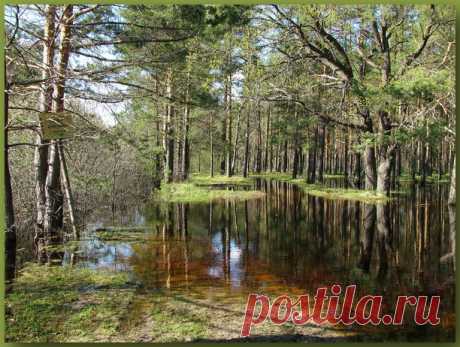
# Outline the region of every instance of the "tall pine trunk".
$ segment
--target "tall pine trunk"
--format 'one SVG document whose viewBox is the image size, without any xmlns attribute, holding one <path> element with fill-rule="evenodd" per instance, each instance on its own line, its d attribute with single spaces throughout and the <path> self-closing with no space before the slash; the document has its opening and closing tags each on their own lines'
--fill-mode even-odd
<svg viewBox="0 0 460 347">
<path fill-rule="evenodd" d="M 246 114 L 246 118 L 245 137 L 245 144 L 244 155 L 243 172 L 243 176 L 246 177 L 248 176 L 249 162 L 249 145 L 250 125 L 250 109 L 249 109 Z"/>
<path fill-rule="evenodd" d="M 174 143 L 172 121 L 174 111 L 173 106 L 170 101 L 167 102 L 165 114 L 163 120 L 163 139 L 164 161 L 164 175 L 163 175 L 165 183 L 171 183 L 173 178 L 174 162 Z M 172 98 L 172 72 L 170 69 L 167 73 L 166 90 L 166 94 L 169 100 Z"/>
<path fill-rule="evenodd" d="M 188 80 L 190 77 L 188 73 L 187 78 L 186 101 L 184 113 L 183 118 L 183 141 L 182 145 L 181 166 L 182 180 L 187 180 L 189 172 L 190 161 L 189 154 L 190 156 L 189 145 L 190 147 L 189 140 L 189 130 L 190 126 L 189 122 L 190 108 L 189 101 L 190 103 L 190 84 Z"/>
<path fill-rule="evenodd" d="M 233 122 L 231 109 L 232 87 L 232 78 L 230 73 L 226 78 L 225 95 L 225 103 L 226 125 L 226 129 L 225 136 L 226 134 L 225 142 L 226 146 L 225 151 L 225 173 L 228 177 L 232 176 L 231 168 L 232 162 L 232 132 Z"/>
<path fill-rule="evenodd" d="M 53 140 L 50 146 L 50 150 L 48 164 L 48 169 L 46 179 L 46 187 L 45 194 L 46 198 L 44 227 L 46 242 L 53 244 L 61 238 L 59 231 L 63 226 L 63 196 L 61 186 L 61 164 L 59 148 L 60 144 L 58 140 Z M 53 109 L 56 114 L 64 112 L 64 103 L 66 75 L 71 49 L 71 29 L 73 22 L 73 5 L 67 5 L 64 9 L 60 25 L 60 35 L 59 62 L 55 87 L 54 92 Z"/>
<path fill-rule="evenodd" d="M 44 228 L 44 224 L 46 205 L 46 180 L 48 168 L 49 142 L 43 139 L 43 134 L 37 135 L 34 161 L 35 171 L 36 214 L 34 243 L 36 247 L 37 254 L 41 257 L 43 253 L 45 241 Z M 43 65 L 42 76 L 43 82 L 41 87 L 40 102 L 40 112 L 51 112 L 52 108 L 53 90 L 53 86 L 51 78 L 54 74 L 55 36 L 55 27 L 56 7 L 51 5 L 47 5 L 44 31 L 43 50 Z"/>
</svg>

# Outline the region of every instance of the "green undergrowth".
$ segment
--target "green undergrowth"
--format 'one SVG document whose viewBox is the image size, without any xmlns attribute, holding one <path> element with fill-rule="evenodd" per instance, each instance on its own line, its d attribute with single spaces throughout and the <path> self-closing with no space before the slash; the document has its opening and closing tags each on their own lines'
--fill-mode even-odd
<svg viewBox="0 0 460 347">
<path fill-rule="evenodd" d="M 5 335 L 8 342 L 45 342 L 110 341 L 117 332 L 124 314 L 135 291 L 135 285 L 130 283 L 126 274 L 84 269 L 68 266 L 52 266 L 28 264 L 20 273 L 10 292 L 5 298 L 6 308 L 6 331 Z"/>
<path fill-rule="evenodd" d="M 391 198 L 383 194 L 380 194 L 373 191 L 361 190 L 354 189 L 334 188 L 330 188 L 320 187 L 319 189 L 317 188 L 310 189 L 308 188 L 304 189 L 306 193 L 312 195 L 322 197 L 329 199 L 341 199 L 348 200 L 361 201 L 367 203 L 381 203 L 389 201 Z"/>
<path fill-rule="evenodd" d="M 281 173 L 273 172 L 271 173 L 265 173 L 253 176 L 285 182 L 287 182 L 299 186 L 306 194 L 331 199 L 338 199 L 360 201 L 367 203 L 379 203 L 388 201 L 391 199 L 383 194 L 372 191 L 356 189 L 340 188 L 333 188 L 318 184 L 308 184 L 304 178 L 299 178 L 293 179 L 291 175 L 287 173 Z"/>
<path fill-rule="evenodd" d="M 450 181 L 450 176 L 448 175 L 444 175 L 434 174 L 430 176 L 426 176 L 425 182 L 429 183 L 449 183 Z M 402 175 L 398 178 L 400 182 L 414 182 L 414 179 L 409 175 Z M 415 182 L 421 182 L 422 180 L 422 176 L 416 174 L 415 178 Z"/>
<path fill-rule="evenodd" d="M 234 186 L 239 185 L 247 186 L 253 184 L 253 180 L 251 177 L 235 176 L 214 175 L 213 177 L 207 175 L 197 174 L 192 174 L 189 182 L 199 186 L 203 185 L 204 186 L 209 186 L 232 185 Z"/>
<path fill-rule="evenodd" d="M 130 281 L 126 273 L 116 273 L 105 271 L 68 267 L 28 264 L 20 273 L 11 291 L 6 297 L 6 342 L 41 343 L 66 342 L 175 342 L 198 341 L 226 341 L 239 338 L 246 297 L 243 293 L 231 294 L 226 290 L 213 290 L 211 296 L 192 289 L 186 291 L 158 290 L 149 290 Z M 267 322 L 254 328 L 252 332 L 255 337 L 259 336 L 276 341 L 278 336 L 284 336 L 288 339 L 296 337 L 306 342 L 321 339 L 333 341 L 337 337 L 354 336 L 341 329 L 326 329 L 320 326 L 305 325 L 297 327 L 291 324 L 277 326 Z"/>
<path fill-rule="evenodd" d="M 226 200 L 241 201 L 259 198 L 263 197 L 265 194 L 259 191 L 239 190 L 213 189 L 208 187 L 198 186 L 192 183 L 174 183 L 170 184 L 164 184 L 157 193 L 157 198 L 161 201 L 167 202 L 188 203 L 203 203 L 218 200 Z"/>
</svg>

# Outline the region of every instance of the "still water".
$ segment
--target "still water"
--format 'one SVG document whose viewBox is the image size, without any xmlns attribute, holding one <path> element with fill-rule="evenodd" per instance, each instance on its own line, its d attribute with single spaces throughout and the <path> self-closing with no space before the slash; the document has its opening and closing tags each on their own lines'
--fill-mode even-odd
<svg viewBox="0 0 460 347">
<path fill-rule="evenodd" d="M 396 295 L 441 295 L 440 315 L 442 322 L 438 328 L 430 328 L 429 336 L 440 334 L 440 339 L 451 338 L 455 323 L 455 264 L 446 254 L 454 252 L 454 214 L 449 215 L 447 203 L 448 185 L 430 185 L 424 188 L 413 186 L 404 187 L 404 193 L 395 195 L 389 204 L 373 205 L 344 200 L 331 200 L 308 195 L 292 184 L 258 179 L 252 188 L 266 192 L 264 198 L 242 202 L 220 201 L 207 204 L 160 204 L 152 203 L 142 206 L 133 206 L 117 215 L 96 214 L 88 225 L 87 239 L 75 247 L 67 249 L 64 255 L 64 263 L 93 268 L 102 268 L 127 272 L 146 290 L 192 291 L 207 296 L 217 291 L 231 295 L 245 295 L 250 292 L 278 295 L 286 293 L 315 293 L 316 289 L 323 286 L 357 284 L 359 295 L 372 294 L 383 295 L 387 310 L 393 310 Z M 101 240 L 96 231 L 121 226 L 136 227 L 122 236 Z M 425 327 L 417 327 L 411 334 L 425 332 Z"/>
</svg>

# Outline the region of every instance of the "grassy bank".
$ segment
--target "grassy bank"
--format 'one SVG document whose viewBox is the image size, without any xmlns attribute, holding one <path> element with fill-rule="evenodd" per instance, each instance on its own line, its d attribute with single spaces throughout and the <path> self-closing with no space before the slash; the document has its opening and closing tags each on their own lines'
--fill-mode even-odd
<svg viewBox="0 0 460 347">
<path fill-rule="evenodd" d="M 12 292 L 6 296 L 6 342 L 174 342 L 197 341 L 223 341 L 238 340 L 244 313 L 246 294 L 230 295 L 226 290 L 215 290 L 208 293 L 162 291 L 160 290 L 146 290 L 130 281 L 126 274 L 69 267 L 37 265 L 30 264 L 21 272 Z M 357 334 L 338 328 L 309 325 L 297 326 L 290 324 L 279 326 L 267 322 L 254 328 L 252 339 L 266 341 L 331 341 L 340 340 L 346 337 L 352 338 Z"/>
<path fill-rule="evenodd" d="M 450 181 L 450 176 L 448 175 L 443 175 L 435 174 L 430 176 L 426 176 L 425 181 L 428 183 L 449 183 Z M 422 176 L 418 175 L 415 176 L 415 180 L 409 175 L 403 175 L 399 177 L 400 182 L 421 182 L 422 180 Z"/>
<path fill-rule="evenodd" d="M 190 203 L 204 203 L 216 200 L 224 200 L 241 201 L 260 198 L 266 195 L 261 191 L 239 190 L 215 189 L 211 186 L 199 186 L 193 183 L 173 183 L 171 184 L 162 185 L 161 189 L 156 194 L 156 198 L 161 201 L 167 202 Z"/>
<path fill-rule="evenodd" d="M 339 199 L 359 201 L 370 203 L 378 203 L 390 200 L 386 195 L 377 193 L 373 191 L 343 188 L 332 188 L 317 184 L 308 184 L 305 179 L 301 178 L 293 179 L 290 174 L 284 173 L 270 172 L 272 173 L 265 173 L 257 175 L 253 175 L 252 177 L 258 177 L 286 182 L 297 185 L 307 194 L 321 197 L 329 199 Z M 339 178 L 334 176 L 328 178 Z"/>
<path fill-rule="evenodd" d="M 196 173 L 191 175 L 189 182 L 201 186 L 215 186 L 226 185 L 239 186 L 237 185 L 247 186 L 253 184 L 253 180 L 251 177 L 235 176 L 228 177 L 224 175 L 214 175 L 213 177 L 206 175 Z"/>
</svg>

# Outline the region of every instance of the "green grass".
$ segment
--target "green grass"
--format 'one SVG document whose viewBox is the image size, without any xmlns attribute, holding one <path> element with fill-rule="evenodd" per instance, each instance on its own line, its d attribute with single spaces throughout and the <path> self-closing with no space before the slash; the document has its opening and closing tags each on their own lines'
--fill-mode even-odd
<svg viewBox="0 0 460 347">
<path fill-rule="evenodd" d="M 127 308 L 135 290 L 134 286 L 130 285 L 126 274 L 91 270 L 72 267 L 51 266 L 30 264 L 23 269 L 12 288 L 12 292 L 6 295 L 5 301 L 6 307 L 6 340 L 10 342 L 34 342 L 107 341 L 115 334 L 122 320 L 122 316 Z"/>
<path fill-rule="evenodd" d="M 324 177 L 326 179 L 332 179 L 345 178 L 345 175 L 341 174 L 325 174 Z"/>
<path fill-rule="evenodd" d="M 434 174 L 430 176 L 426 176 L 426 182 L 429 183 L 449 183 L 450 181 L 450 175 L 444 175 Z M 412 182 L 413 180 L 411 176 L 406 174 L 404 174 L 399 177 L 400 182 Z M 423 176 L 417 175 L 415 177 L 415 182 L 421 182 Z"/>
<path fill-rule="evenodd" d="M 322 188 L 304 189 L 306 193 L 312 195 L 322 197 L 329 199 L 340 199 L 349 200 L 360 201 L 368 203 L 376 203 L 389 201 L 390 199 L 388 196 L 372 191 L 352 189 L 336 188 L 330 188 L 320 187 Z"/>
<path fill-rule="evenodd" d="M 260 177 L 258 178 L 272 179 L 282 181 L 290 181 L 292 180 L 292 176 L 290 173 L 274 172 L 262 172 L 264 173 L 255 174 L 251 174 L 250 177 L 254 177 L 255 178 Z"/>
<path fill-rule="evenodd" d="M 214 175 L 213 177 L 205 175 L 199 174 L 192 174 L 191 179 L 190 177 L 189 182 L 199 186 L 204 185 L 202 186 L 225 185 L 241 185 L 245 186 L 253 184 L 253 179 L 249 177 L 237 176 L 233 176 L 229 177 L 222 175 Z"/>
<path fill-rule="evenodd" d="M 156 192 L 156 197 L 161 201 L 167 202 L 190 203 L 203 203 L 218 200 L 226 200 L 241 201 L 263 197 L 265 193 L 259 191 L 237 190 L 213 189 L 208 187 L 198 186 L 192 183 L 174 183 L 170 184 L 164 184 L 158 192 Z"/>
<path fill-rule="evenodd" d="M 381 194 L 371 191 L 355 189 L 337 188 L 332 188 L 317 184 L 308 184 L 304 178 L 292 179 L 292 176 L 288 173 L 270 172 L 272 173 L 264 173 L 252 176 L 254 177 L 258 177 L 286 182 L 297 185 L 302 188 L 305 193 L 311 195 L 331 199 L 340 199 L 358 201 L 369 203 L 377 203 L 389 201 L 391 199 L 383 194 Z M 333 178 L 330 175 L 329 178 Z"/>
<path fill-rule="evenodd" d="M 160 297 L 159 296 L 152 298 L 153 302 L 150 312 L 150 317 L 153 323 L 152 337 L 155 342 L 178 342 L 191 341 L 202 338 L 209 337 L 208 328 L 212 319 L 210 314 L 207 309 L 184 302 L 179 297 L 171 296 L 166 296 Z"/>
</svg>

